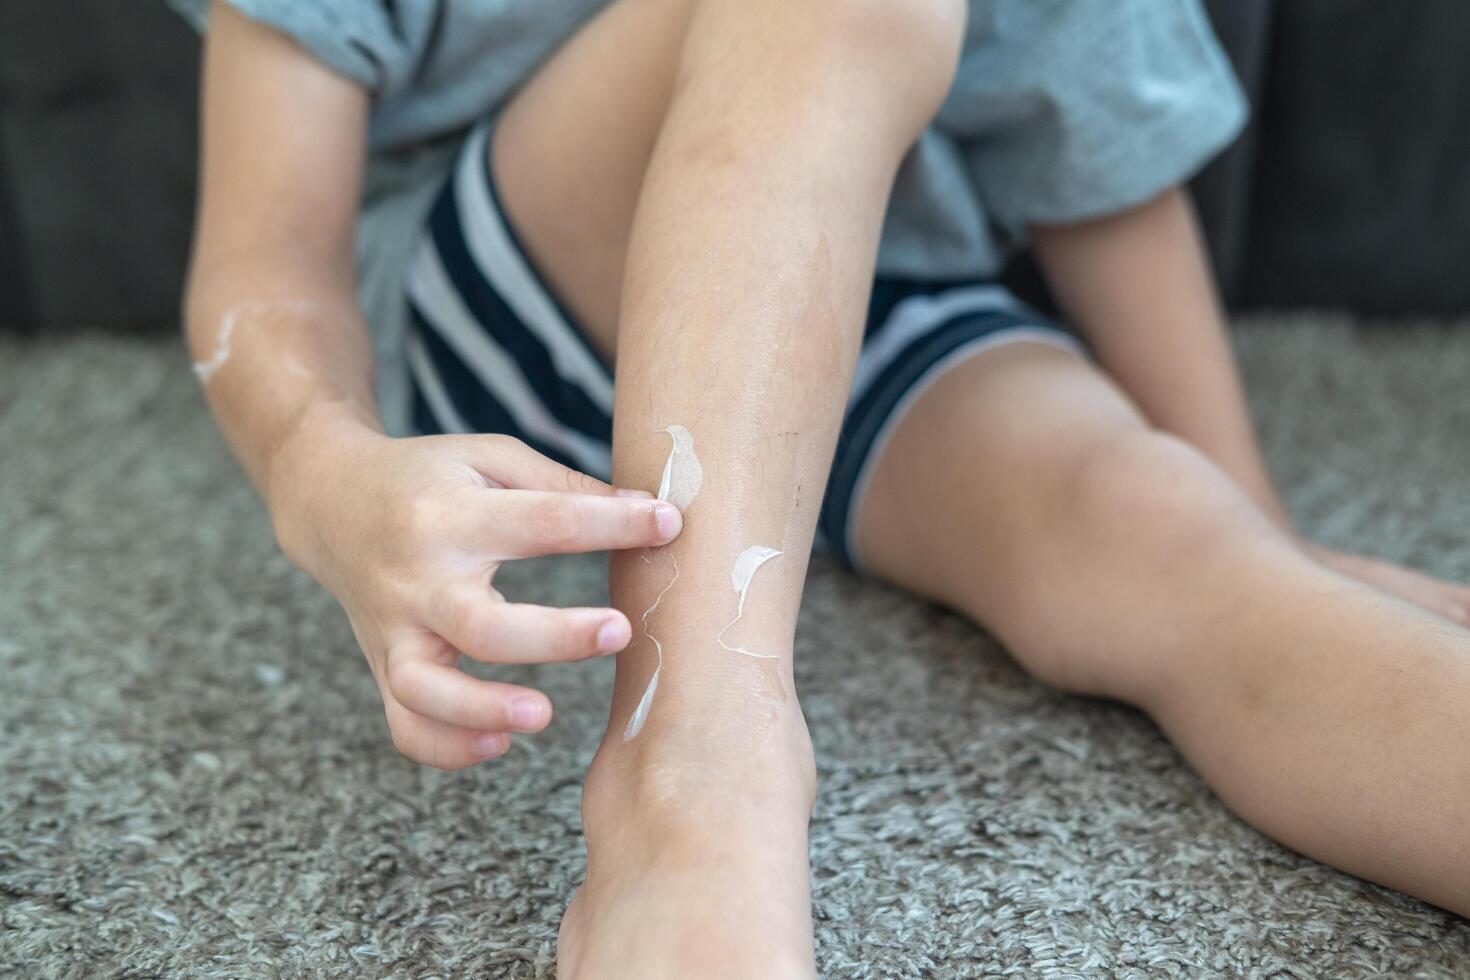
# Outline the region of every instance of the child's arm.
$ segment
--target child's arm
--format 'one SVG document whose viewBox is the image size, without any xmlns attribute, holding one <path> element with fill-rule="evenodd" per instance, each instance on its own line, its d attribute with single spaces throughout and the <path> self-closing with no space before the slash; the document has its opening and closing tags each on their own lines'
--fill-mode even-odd
<svg viewBox="0 0 1470 980">
<path fill-rule="evenodd" d="M 269 503 L 272 499 L 272 464 L 288 438 L 313 416 L 331 416 L 377 431 L 371 344 L 354 299 L 353 236 L 362 177 L 368 97 L 361 89 L 324 68 L 288 39 L 218 2 L 212 11 L 204 58 L 200 198 L 185 312 L 186 331 L 198 374 L 219 423 L 241 463 Z"/>
<path fill-rule="evenodd" d="M 1256 440 L 1203 243 L 1187 192 L 1176 187 L 1145 205 L 1111 216 L 1073 225 L 1033 226 L 1036 253 L 1048 280 L 1067 314 L 1088 337 L 1102 366 L 1137 403 L 1152 423 L 1196 446 L 1226 472 L 1275 523 L 1292 534 L 1291 521 L 1271 481 Z M 1387 562 L 1301 542 L 1318 559 L 1340 571 L 1460 622 L 1470 623 L 1470 594 L 1464 589 Z"/>
<path fill-rule="evenodd" d="M 616 609 L 551 609 L 505 602 L 488 581 L 502 560 L 539 554 L 654 545 L 672 540 L 682 523 L 677 508 L 623 495 L 501 436 L 389 439 L 381 430 L 374 402 L 372 346 L 354 298 L 354 234 L 363 165 L 368 97 L 281 35 L 216 2 L 205 54 L 201 196 L 186 306 L 188 341 L 211 408 L 241 463 L 265 498 L 283 549 L 342 602 L 379 684 L 395 742 L 404 753 L 423 762 L 453 768 L 506 751 L 509 731 L 536 731 L 550 720 L 550 705 L 539 691 L 472 678 L 456 669 L 460 652 L 489 663 L 570 660 L 620 649 L 632 630 Z"/>
</svg>

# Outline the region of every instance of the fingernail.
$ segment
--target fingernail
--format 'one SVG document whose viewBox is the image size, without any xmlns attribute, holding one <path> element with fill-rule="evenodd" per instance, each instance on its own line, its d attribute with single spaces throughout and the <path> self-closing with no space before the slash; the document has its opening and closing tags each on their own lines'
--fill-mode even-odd
<svg viewBox="0 0 1470 980">
<path fill-rule="evenodd" d="M 530 732 L 538 730 L 541 726 L 544 712 L 541 702 L 533 698 L 518 698 L 511 703 L 509 714 L 511 726 L 515 731 Z"/>
<path fill-rule="evenodd" d="M 653 493 L 643 490 L 624 488 L 616 488 L 615 495 L 621 497 L 644 499 L 649 499 L 653 497 Z"/>
<path fill-rule="evenodd" d="M 682 515 L 676 507 L 668 503 L 659 503 L 654 507 L 656 525 L 660 541 L 665 542 L 672 540 L 678 533 L 682 524 Z"/>
<path fill-rule="evenodd" d="M 609 653 L 622 649 L 630 639 L 630 634 L 626 625 L 626 621 L 617 617 L 609 619 L 602 624 L 597 633 L 597 648 L 599 653 Z"/>
<path fill-rule="evenodd" d="M 503 754 L 507 747 L 507 737 L 501 733 L 489 733 L 476 736 L 472 743 L 473 750 L 482 758 L 489 758 Z"/>
</svg>

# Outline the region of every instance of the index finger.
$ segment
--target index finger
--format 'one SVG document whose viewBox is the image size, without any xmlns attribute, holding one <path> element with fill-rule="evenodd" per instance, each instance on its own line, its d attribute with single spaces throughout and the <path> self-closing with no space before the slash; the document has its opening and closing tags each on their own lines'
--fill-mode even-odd
<svg viewBox="0 0 1470 980">
<path fill-rule="evenodd" d="M 453 437 L 469 459 L 480 471 L 495 482 L 509 488 L 581 493 L 602 496 L 614 495 L 648 499 L 654 495 L 646 491 L 615 487 L 597 478 L 556 461 L 511 436 L 500 434 L 473 434 Z"/>
<path fill-rule="evenodd" d="M 543 555 L 663 546 L 673 540 L 682 530 L 682 513 L 672 504 L 661 500 L 542 491 L 493 489 L 484 491 L 487 505 L 477 513 L 486 546 L 501 558 L 510 559 Z"/>
</svg>

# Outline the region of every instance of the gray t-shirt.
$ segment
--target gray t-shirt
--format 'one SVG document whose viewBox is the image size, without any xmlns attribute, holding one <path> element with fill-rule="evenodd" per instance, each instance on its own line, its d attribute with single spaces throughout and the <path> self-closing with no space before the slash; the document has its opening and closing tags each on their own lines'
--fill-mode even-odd
<svg viewBox="0 0 1470 980">
<path fill-rule="evenodd" d="M 967 34 L 954 89 L 899 171 L 884 227 L 878 259 L 879 273 L 917 277 L 994 277 L 1013 248 L 1024 241 L 1027 222 L 1062 222 L 1104 215 L 1144 201 L 1189 176 L 1236 135 L 1246 116 L 1245 100 L 1197 0 L 970 0 Z M 472 124 L 501 110 L 510 92 L 608 0 L 228 0 L 246 15 L 291 35 L 323 63 L 373 93 L 367 183 L 358 240 L 361 301 L 376 338 L 385 424 L 401 432 L 404 412 L 402 274 L 434 193 L 447 171 L 454 149 Z M 201 29 L 206 25 L 207 0 L 168 0 Z"/>
</svg>

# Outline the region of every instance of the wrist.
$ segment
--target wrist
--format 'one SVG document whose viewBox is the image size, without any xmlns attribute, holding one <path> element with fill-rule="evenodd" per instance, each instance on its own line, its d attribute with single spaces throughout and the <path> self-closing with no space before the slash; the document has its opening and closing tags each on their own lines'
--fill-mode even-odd
<svg viewBox="0 0 1470 980">
<path fill-rule="evenodd" d="M 338 474 L 355 471 L 352 460 L 388 441 L 375 414 L 345 400 L 316 403 L 304 409 L 286 437 L 281 440 L 270 459 L 264 495 L 279 546 L 291 562 L 314 576 L 320 540 L 320 517 L 323 499 L 332 497 Z"/>
</svg>

